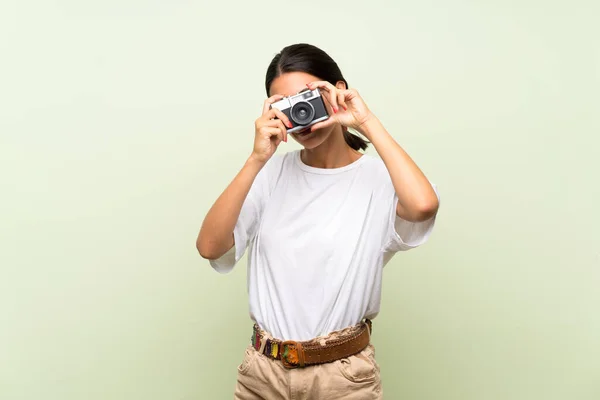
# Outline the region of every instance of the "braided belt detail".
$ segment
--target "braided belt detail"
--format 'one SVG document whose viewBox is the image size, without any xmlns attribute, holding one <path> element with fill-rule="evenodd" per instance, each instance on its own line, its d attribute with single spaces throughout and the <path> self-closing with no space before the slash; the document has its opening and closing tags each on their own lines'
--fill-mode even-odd
<svg viewBox="0 0 600 400">
<path fill-rule="evenodd" d="M 338 338 L 327 341 L 326 345 L 322 345 L 316 340 L 300 342 L 292 341 L 284 341 L 268 338 L 264 339 L 257 324 L 254 325 L 252 340 L 252 344 L 255 349 L 266 356 L 276 360 L 281 360 L 283 365 L 288 369 L 326 363 L 349 357 L 360 352 L 369 345 L 372 328 L 372 320 L 366 319 L 357 331 L 344 334 Z"/>
</svg>

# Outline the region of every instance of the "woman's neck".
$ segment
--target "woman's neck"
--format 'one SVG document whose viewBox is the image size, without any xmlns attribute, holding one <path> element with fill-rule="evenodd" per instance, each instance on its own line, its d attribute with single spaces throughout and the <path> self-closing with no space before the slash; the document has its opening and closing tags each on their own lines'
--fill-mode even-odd
<svg viewBox="0 0 600 400">
<path fill-rule="evenodd" d="M 303 149 L 301 153 L 301 158 L 304 163 L 312 167 L 329 169 L 330 168 L 340 168 L 350 164 L 359 159 L 363 155 L 359 152 L 349 147 L 344 138 L 343 132 L 341 130 L 331 133 L 328 139 L 320 145 L 312 149 Z"/>
</svg>

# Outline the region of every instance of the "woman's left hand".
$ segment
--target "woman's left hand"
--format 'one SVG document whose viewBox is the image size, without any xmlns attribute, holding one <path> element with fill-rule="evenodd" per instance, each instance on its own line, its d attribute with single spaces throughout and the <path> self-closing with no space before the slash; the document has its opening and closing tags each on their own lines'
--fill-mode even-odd
<svg viewBox="0 0 600 400">
<path fill-rule="evenodd" d="M 325 101 L 330 105 L 333 110 L 333 114 L 325 121 L 317 123 L 311 127 L 311 131 L 327 127 L 335 123 L 339 123 L 346 127 L 352 128 L 362 133 L 361 128 L 365 123 L 374 117 L 369 109 L 361 97 L 355 89 L 342 90 L 337 88 L 329 82 L 323 81 L 317 81 L 307 84 L 307 87 L 312 90 L 319 88 Z"/>
</svg>

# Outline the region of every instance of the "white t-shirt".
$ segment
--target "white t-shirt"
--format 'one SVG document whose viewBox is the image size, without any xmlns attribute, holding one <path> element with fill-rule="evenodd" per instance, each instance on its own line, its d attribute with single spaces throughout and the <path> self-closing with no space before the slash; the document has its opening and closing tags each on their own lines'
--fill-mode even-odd
<svg viewBox="0 0 600 400">
<path fill-rule="evenodd" d="M 373 318 L 379 313 L 383 268 L 396 252 L 411 249 L 424 243 L 430 235 L 436 218 L 416 223 L 403 220 L 396 215 L 397 197 L 388 171 L 381 159 L 366 155 L 349 165 L 340 168 L 324 169 L 308 166 L 300 159 L 300 150 L 281 155 L 275 154 L 258 174 L 244 203 L 234 231 L 235 246 L 219 259 L 211 261 L 212 268 L 221 273 L 230 272 L 248 248 L 248 287 L 250 317 L 277 339 L 303 341 L 357 324 L 364 318 Z"/>
</svg>

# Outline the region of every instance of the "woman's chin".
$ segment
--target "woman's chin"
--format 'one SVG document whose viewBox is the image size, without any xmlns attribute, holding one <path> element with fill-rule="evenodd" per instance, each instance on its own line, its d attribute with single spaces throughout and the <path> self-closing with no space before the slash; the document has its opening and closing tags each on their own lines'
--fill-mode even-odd
<svg viewBox="0 0 600 400">
<path fill-rule="evenodd" d="M 292 135 L 295 139 L 297 141 L 302 144 L 306 143 L 306 142 L 310 141 L 310 139 L 314 138 L 318 132 L 319 131 L 311 132 L 309 127 L 306 129 L 293 133 Z"/>
<path fill-rule="evenodd" d="M 324 129 L 318 129 L 311 133 L 309 128 L 307 133 L 300 134 L 301 131 L 292 134 L 293 138 L 301 145 L 306 149 L 310 150 L 315 148 L 319 146 L 326 141 L 330 135 L 332 131 L 326 128 Z"/>
</svg>

